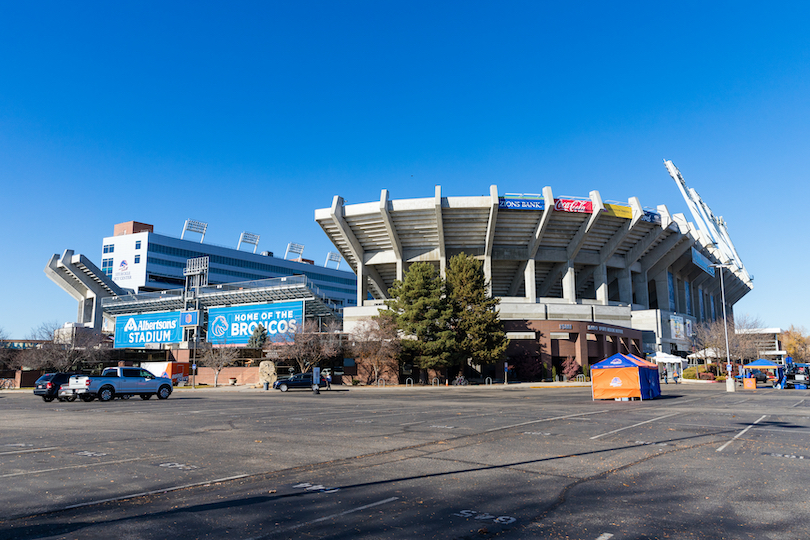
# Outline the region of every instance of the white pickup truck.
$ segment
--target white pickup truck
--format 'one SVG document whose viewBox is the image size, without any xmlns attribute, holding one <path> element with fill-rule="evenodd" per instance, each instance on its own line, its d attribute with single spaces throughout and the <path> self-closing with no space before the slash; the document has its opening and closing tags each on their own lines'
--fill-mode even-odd
<svg viewBox="0 0 810 540">
<path fill-rule="evenodd" d="M 127 398 L 138 394 L 144 401 L 155 395 L 160 399 L 167 399 L 172 392 L 172 383 L 171 379 L 156 376 L 143 368 L 135 367 L 112 367 L 104 369 L 100 376 L 75 375 L 70 377 L 67 383 L 60 386 L 58 398 L 78 397 L 87 403 L 97 398 L 101 401 L 108 401 L 118 397 Z"/>
</svg>

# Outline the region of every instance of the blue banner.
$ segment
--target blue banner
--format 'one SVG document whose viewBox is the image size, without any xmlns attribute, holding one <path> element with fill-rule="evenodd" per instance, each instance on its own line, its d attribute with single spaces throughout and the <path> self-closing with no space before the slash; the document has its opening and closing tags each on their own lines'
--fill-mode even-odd
<svg viewBox="0 0 810 540">
<path fill-rule="evenodd" d="M 183 336 L 182 327 L 180 323 L 180 312 L 165 312 L 161 313 L 116 317 L 114 348 L 141 348 L 149 344 L 178 343 L 182 341 Z"/>
<path fill-rule="evenodd" d="M 509 198 L 499 197 L 499 209 L 540 210 L 544 210 L 544 199 L 533 199 Z"/>
<path fill-rule="evenodd" d="M 294 333 L 303 326 L 303 301 L 220 308 L 213 308 L 208 310 L 208 324 L 207 341 L 216 344 L 247 344 L 254 330 L 260 323 L 267 331 L 267 337 L 269 341 L 277 342 L 292 341 Z"/>
</svg>

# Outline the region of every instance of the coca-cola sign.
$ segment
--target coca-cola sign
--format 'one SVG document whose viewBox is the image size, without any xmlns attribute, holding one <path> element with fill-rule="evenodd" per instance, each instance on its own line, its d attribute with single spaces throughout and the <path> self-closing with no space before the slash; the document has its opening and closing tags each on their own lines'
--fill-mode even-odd
<svg viewBox="0 0 810 540">
<path fill-rule="evenodd" d="M 592 201 L 588 200 L 557 199 L 555 200 L 555 210 L 558 211 L 578 213 L 593 213 L 592 205 Z"/>
</svg>

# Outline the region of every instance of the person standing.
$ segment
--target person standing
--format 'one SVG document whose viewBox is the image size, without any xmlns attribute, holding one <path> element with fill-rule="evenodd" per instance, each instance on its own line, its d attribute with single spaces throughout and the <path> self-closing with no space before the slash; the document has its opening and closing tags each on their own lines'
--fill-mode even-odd
<svg viewBox="0 0 810 540">
<path fill-rule="evenodd" d="M 332 380 L 331 371 L 327 371 L 326 376 L 327 390 L 331 390 L 331 382 Z"/>
</svg>

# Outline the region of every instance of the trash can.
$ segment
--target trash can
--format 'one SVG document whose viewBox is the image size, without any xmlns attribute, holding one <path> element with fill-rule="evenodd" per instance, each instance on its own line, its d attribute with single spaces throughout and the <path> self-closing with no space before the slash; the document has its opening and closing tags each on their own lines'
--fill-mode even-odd
<svg viewBox="0 0 810 540">
<path fill-rule="evenodd" d="M 264 382 L 263 385 L 263 387 L 265 391 L 269 390 L 269 382 Z"/>
</svg>

